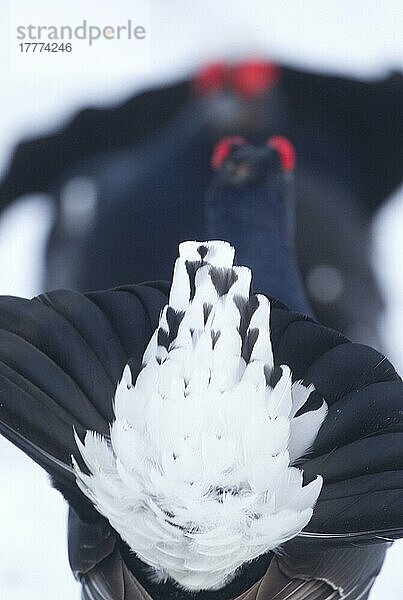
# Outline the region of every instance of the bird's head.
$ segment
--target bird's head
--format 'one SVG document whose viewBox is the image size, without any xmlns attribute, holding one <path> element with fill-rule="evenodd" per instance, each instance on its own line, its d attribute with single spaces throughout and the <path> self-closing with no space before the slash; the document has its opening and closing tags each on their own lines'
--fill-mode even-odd
<svg viewBox="0 0 403 600">
<path fill-rule="evenodd" d="M 239 132 L 258 141 L 280 126 L 281 130 L 287 118 L 287 102 L 281 83 L 281 70 L 278 65 L 268 60 L 249 57 L 248 59 L 233 63 L 223 62 L 209 63 L 196 72 L 192 82 L 193 94 L 197 101 L 209 135 L 211 139 L 216 140 L 225 135 L 231 135 L 235 132 Z"/>
<path fill-rule="evenodd" d="M 293 172 L 295 165 L 295 153 L 292 145 L 287 138 L 280 136 L 271 136 L 264 146 L 256 147 L 250 144 L 241 136 L 231 136 L 222 139 L 216 146 L 212 155 L 211 164 L 213 170 L 217 171 L 222 183 L 236 187 L 251 183 L 266 175 L 268 165 L 274 162 L 279 163 L 283 173 Z"/>
<path fill-rule="evenodd" d="M 152 567 L 154 578 L 160 581 L 170 578 L 187 590 L 215 590 L 227 584 L 241 565 L 279 546 L 299 533 L 309 522 L 322 485 L 320 476 L 305 486 L 298 460 L 308 452 L 327 413 L 326 401 L 314 410 L 307 409 L 307 401 L 314 387 L 294 380 L 288 365 L 276 365 L 270 338 L 270 302 L 265 296 L 252 294 L 250 269 L 234 265 L 234 249 L 226 242 L 183 242 L 175 266 L 169 301 L 161 313 L 159 324 L 144 353 L 143 366 L 135 381 L 127 365 L 117 386 L 114 403 L 115 419 L 111 426 L 109 439 L 89 430 L 82 443 L 77 436 L 78 449 L 90 473 L 84 474 L 73 458 L 78 485 L 141 560 Z"/>
</svg>

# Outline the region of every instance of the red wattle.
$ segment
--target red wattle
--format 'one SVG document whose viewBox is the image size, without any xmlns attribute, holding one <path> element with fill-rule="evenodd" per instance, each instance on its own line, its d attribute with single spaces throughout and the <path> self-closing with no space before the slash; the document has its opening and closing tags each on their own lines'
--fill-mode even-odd
<svg viewBox="0 0 403 600">
<path fill-rule="evenodd" d="M 276 64 L 265 61 L 247 61 L 236 66 L 233 70 L 232 80 L 234 90 L 242 95 L 249 97 L 255 97 L 261 95 L 277 83 L 279 78 L 280 70 Z"/>
<path fill-rule="evenodd" d="M 212 168 L 216 170 L 220 169 L 223 163 L 229 156 L 234 146 L 239 146 L 245 144 L 246 140 L 240 136 L 230 136 L 223 139 L 217 143 L 212 154 L 211 163 Z"/>
<path fill-rule="evenodd" d="M 278 152 L 281 164 L 283 171 L 288 172 L 294 170 L 296 161 L 295 152 L 294 148 L 291 142 L 286 138 L 282 136 L 273 136 L 267 140 L 267 145 L 273 148 Z"/>
<path fill-rule="evenodd" d="M 194 89 L 199 95 L 218 93 L 224 86 L 228 75 L 228 67 L 223 63 L 218 62 L 208 64 L 200 69 L 195 75 L 193 83 Z"/>
</svg>

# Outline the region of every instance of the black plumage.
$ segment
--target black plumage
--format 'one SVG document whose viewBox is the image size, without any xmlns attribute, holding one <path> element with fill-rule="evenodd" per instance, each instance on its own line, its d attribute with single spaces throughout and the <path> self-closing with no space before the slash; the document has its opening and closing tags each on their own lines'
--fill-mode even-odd
<svg viewBox="0 0 403 600">
<path fill-rule="evenodd" d="M 89 427 L 105 434 L 112 416 L 112 396 L 123 367 L 129 358 L 139 362 L 147 342 L 158 321 L 159 312 L 166 301 L 167 284 L 151 284 L 87 294 L 65 291 L 52 292 L 31 300 L 3 297 L 0 301 L 1 374 L 0 431 L 47 470 L 72 507 L 70 523 L 70 561 L 73 569 L 82 579 L 87 598 L 148 598 L 138 585 L 147 588 L 153 600 L 191 597 L 171 585 L 150 584 L 143 565 L 128 552 L 124 545 L 77 488 L 70 467 L 70 455 L 76 451 L 72 427 L 81 433 Z M 335 569 L 335 580 L 350 586 L 352 578 L 342 562 L 346 546 L 378 542 L 371 551 L 363 547 L 360 557 L 359 586 L 369 585 L 379 569 L 385 549 L 385 541 L 402 535 L 403 451 L 403 385 L 390 363 L 374 350 L 350 342 L 342 336 L 287 308 L 277 301 L 272 301 L 271 334 L 276 364 L 287 362 L 296 377 L 312 381 L 331 407 L 312 450 L 302 465 L 306 478 L 320 472 L 326 481 L 311 522 L 302 534 L 284 546 L 284 555 L 273 560 L 262 585 L 273 585 L 281 579 L 279 574 L 271 581 L 269 574 L 278 568 L 286 579 L 286 590 L 296 589 L 295 598 L 305 590 L 300 573 L 313 580 L 321 570 Z M 216 592 L 201 592 L 193 598 L 233 598 L 247 591 L 265 573 L 271 557 L 267 555 L 243 569 L 229 588 Z M 322 582 L 318 589 L 318 598 L 326 598 Z M 124 585 L 135 594 L 125 596 Z M 325 550 L 332 559 L 324 562 Z M 95 593 L 98 584 L 104 591 Z M 115 591 L 105 591 L 115 585 Z"/>
<path fill-rule="evenodd" d="M 269 291 L 272 295 L 279 298 L 291 308 L 307 314 L 313 314 L 305 292 L 297 262 L 295 246 L 295 190 L 293 174 L 294 163 L 293 146 L 284 138 L 274 137 L 268 140 L 267 144 L 257 148 L 237 138 L 225 138 L 216 148 L 215 155 L 223 153 L 225 157 L 217 167 L 217 173 L 207 193 L 205 205 L 205 225 L 208 239 L 225 239 L 236 247 L 239 264 L 249 265 L 252 271 L 255 290 Z M 277 141 L 284 153 L 275 148 Z M 291 163 L 282 165 L 282 161 Z"/>
</svg>

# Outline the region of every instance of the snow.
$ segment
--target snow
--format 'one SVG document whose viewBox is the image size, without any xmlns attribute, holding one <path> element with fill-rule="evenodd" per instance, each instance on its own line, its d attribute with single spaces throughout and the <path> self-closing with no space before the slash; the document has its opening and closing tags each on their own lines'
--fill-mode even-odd
<svg viewBox="0 0 403 600">
<path fill-rule="evenodd" d="M 109 3 L 85 1 L 76 4 L 63 0 L 57 3 L 50 0 L 28 3 L 24 0 L 6 0 L 1 4 L 0 36 L 10 43 L 0 45 L 3 82 L 0 117 L 0 170 L 6 168 L 12 147 L 23 136 L 37 135 L 63 123 L 83 105 L 115 104 L 152 81 L 168 80 L 185 73 L 202 61 L 217 56 L 234 56 L 262 52 L 291 64 L 364 78 L 375 77 L 403 65 L 403 45 L 401 0 L 358 0 L 354 2 L 335 0 L 290 0 L 286 2 L 233 0 L 229 3 L 205 0 L 199 6 L 196 19 L 194 4 L 180 0 L 154 0 L 151 9 L 146 0 L 122 0 L 114 5 L 113 19 Z M 50 487 L 45 473 L 1 437 L 0 442 L 0 559 L 0 600 L 79 600 L 79 589 L 68 568 L 66 537 L 66 506 L 60 495 Z M 13 33 L 15 25 L 30 22 L 81 22 L 83 18 L 107 25 L 129 19 L 144 21 L 150 32 L 150 42 L 133 53 L 125 45 L 112 47 L 101 43 L 90 52 L 81 45 L 70 57 L 70 62 L 41 63 L 38 56 L 30 56 L 28 64 L 16 55 L 17 41 Z M 37 196 L 22 199 L 7 211 L 0 221 L 0 293 L 30 297 L 39 292 L 45 240 L 52 216 L 47 197 Z M 403 257 L 401 226 L 403 219 L 403 187 L 381 212 L 374 227 L 374 260 L 387 302 L 384 335 L 389 355 L 396 366 L 403 372 L 403 286 L 399 256 Z M 401 596 L 403 542 L 398 542 L 390 550 L 384 567 L 371 595 L 371 600 L 394 600 Z"/>
</svg>

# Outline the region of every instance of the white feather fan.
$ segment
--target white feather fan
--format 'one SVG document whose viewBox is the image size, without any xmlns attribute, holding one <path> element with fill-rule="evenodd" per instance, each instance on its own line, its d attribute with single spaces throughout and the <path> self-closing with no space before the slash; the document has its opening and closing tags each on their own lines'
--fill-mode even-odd
<svg viewBox="0 0 403 600">
<path fill-rule="evenodd" d="M 115 416 L 109 440 L 89 430 L 83 443 L 76 437 L 79 450 L 91 474 L 84 474 L 73 459 L 78 485 L 137 555 L 153 569 L 157 580 L 171 578 L 188 590 L 217 589 L 225 585 L 243 563 L 279 546 L 299 533 L 309 522 L 322 485 L 321 477 L 303 487 L 301 470 L 292 465 L 309 450 L 327 413 L 327 405 L 297 416 L 313 389 L 292 381 L 288 366 L 274 367 L 270 335 L 270 303 L 264 295 L 251 295 L 251 272 L 247 267 L 233 267 L 234 249 L 226 242 L 183 242 L 175 266 L 169 303 L 162 311 L 159 324 L 144 354 L 142 369 L 134 385 L 127 365 L 115 394 Z"/>
</svg>

